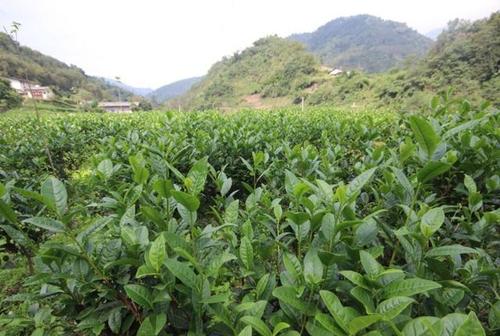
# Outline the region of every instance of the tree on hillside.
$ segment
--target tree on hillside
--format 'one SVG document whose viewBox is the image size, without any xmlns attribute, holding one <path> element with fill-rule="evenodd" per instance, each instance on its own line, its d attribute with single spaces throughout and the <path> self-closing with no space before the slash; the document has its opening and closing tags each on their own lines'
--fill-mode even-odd
<svg viewBox="0 0 500 336">
<path fill-rule="evenodd" d="M 11 88 L 9 82 L 5 80 L 1 79 L 0 80 L 0 111 L 3 111 L 14 108 L 20 105 L 22 101 L 22 98 L 16 93 L 14 89 Z"/>
</svg>

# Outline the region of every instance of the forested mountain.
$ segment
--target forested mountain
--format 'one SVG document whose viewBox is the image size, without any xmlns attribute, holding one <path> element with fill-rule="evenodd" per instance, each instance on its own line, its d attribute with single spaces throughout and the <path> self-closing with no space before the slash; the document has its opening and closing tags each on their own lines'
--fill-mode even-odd
<svg viewBox="0 0 500 336">
<path fill-rule="evenodd" d="M 10 77 L 30 80 L 45 86 L 50 86 L 57 95 L 62 96 L 68 96 L 80 101 L 92 100 L 115 99 L 118 95 L 118 88 L 106 83 L 101 79 L 86 75 L 83 70 L 73 65 L 68 65 L 52 57 L 43 54 L 28 47 L 22 46 L 8 35 L 4 33 L 0 33 L 0 77 Z M 121 89 L 120 96 L 124 98 L 132 95 L 127 91 Z"/>
<path fill-rule="evenodd" d="M 202 82 L 195 86 L 185 95 L 174 101 L 190 109 L 250 107 L 265 108 L 300 103 L 303 96 L 307 105 L 325 104 L 334 106 L 403 108 L 407 110 L 415 110 L 428 103 L 432 96 L 451 87 L 454 91 L 454 96 L 467 97 L 478 102 L 486 99 L 498 106 L 500 102 L 500 81 L 499 76 L 500 54 L 500 13 L 494 13 L 489 18 L 473 22 L 458 20 L 452 21 L 439 37 L 431 49 L 423 58 L 402 63 L 400 67 L 381 73 L 370 73 L 352 70 L 337 76 L 331 76 L 323 70 L 318 61 L 298 43 L 274 37 L 259 40 L 251 47 L 214 65 Z"/>
<path fill-rule="evenodd" d="M 432 44 L 432 40 L 420 34 L 403 23 L 383 19 L 368 15 L 357 15 L 357 16 L 337 18 L 320 27 L 313 33 L 295 34 L 288 38 L 305 44 L 308 50 L 318 56 L 323 64 L 348 70 L 358 69 L 368 72 L 381 72 L 400 64 L 403 60 L 410 56 L 422 56 L 428 51 Z"/>
<path fill-rule="evenodd" d="M 170 104 L 175 105 L 179 104 L 189 109 L 230 108 L 238 106 L 261 107 L 271 103 L 273 106 L 290 104 L 294 98 L 300 96 L 301 92 L 311 86 L 314 82 L 316 77 L 321 76 L 320 66 L 314 56 L 307 52 L 301 44 L 296 42 L 274 36 L 259 39 L 250 47 L 230 57 L 226 57 L 212 66 L 208 73 L 204 78 L 182 97 L 173 100 Z"/>
<path fill-rule="evenodd" d="M 147 94 L 147 97 L 155 102 L 160 104 L 165 102 L 169 100 L 182 95 L 188 91 L 192 86 L 201 81 L 204 77 L 193 77 L 174 82 L 163 86 Z"/>
</svg>

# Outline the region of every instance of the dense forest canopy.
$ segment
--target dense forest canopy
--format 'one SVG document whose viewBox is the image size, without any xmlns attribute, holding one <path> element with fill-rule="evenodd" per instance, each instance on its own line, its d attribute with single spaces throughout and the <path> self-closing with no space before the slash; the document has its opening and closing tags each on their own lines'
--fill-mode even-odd
<svg viewBox="0 0 500 336">
<path fill-rule="evenodd" d="M 403 23 L 383 19 L 369 15 L 359 15 L 339 18 L 331 21 L 311 33 L 297 34 L 291 35 L 290 39 L 304 43 L 309 51 L 318 56 L 323 64 L 336 67 L 362 70 L 368 72 L 381 72 L 400 64 L 405 59 L 410 56 L 422 56 L 428 51 L 432 44 L 432 40 L 420 34 Z"/>
</svg>

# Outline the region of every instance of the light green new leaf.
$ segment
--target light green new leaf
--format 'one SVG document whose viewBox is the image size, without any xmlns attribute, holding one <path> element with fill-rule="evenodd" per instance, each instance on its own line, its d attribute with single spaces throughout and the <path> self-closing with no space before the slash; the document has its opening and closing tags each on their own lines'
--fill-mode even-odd
<svg viewBox="0 0 500 336">
<path fill-rule="evenodd" d="M 261 335 L 264 336 L 272 336 L 272 332 L 271 331 L 265 323 L 261 320 L 255 317 L 251 316 L 244 316 L 239 320 L 248 325 L 249 325 Z"/>
<path fill-rule="evenodd" d="M 104 159 L 99 163 L 97 167 L 97 171 L 106 179 L 108 179 L 112 176 L 113 172 L 113 165 L 111 160 L 109 159 Z"/>
<path fill-rule="evenodd" d="M 67 192 L 65 187 L 63 183 L 56 178 L 50 175 L 44 182 L 41 187 L 41 194 L 43 198 L 46 205 L 53 210 L 60 216 L 61 216 L 65 213 L 67 205 Z"/>
<path fill-rule="evenodd" d="M 252 336 L 252 329 L 251 325 L 247 325 L 246 327 L 242 329 L 240 333 L 239 332 L 238 336 Z"/>
<path fill-rule="evenodd" d="M 192 289 L 196 289 L 196 282 L 197 278 L 196 275 L 190 267 L 186 264 L 178 261 L 174 259 L 167 259 L 164 263 L 172 274 L 177 278 L 185 285 Z"/>
<path fill-rule="evenodd" d="M 431 158 L 441 140 L 439 136 L 435 131 L 431 124 L 426 120 L 422 117 L 413 115 L 409 118 L 410 126 L 412 130 L 419 145 L 426 154 L 428 158 Z"/>
<path fill-rule="evenodd" d="M 436 317 L 431 317 L 425 316 L 423 317 L 419 317 L 409 321 L 405 326 L 402 331 L 402 335 L 407 336 L 441 336 L 443 333 L 443 323 L 440 319 Z"/>
<path fill-rule="evenodd" d="M 59 232 L 63 232 L 65 231 L 65 227 L 63 223 L 59 221 L 50 218 L 42 217 L 32 217 L 23 221 L 23 222 L 31 224 L 49 231 L 59 233 Z"/>
<path fill-rule="evenodd" d="M 272 336 L 276 336 L 277 335 L 282 331 L 291 327 L 290 326 L 288 323 L 283 322 L 279 322 L 274 328 L 272 334 Z"/>
<path fill-rule="evenodd" d="M 354 335 L 360 331 L 381 320 L 382 316 L 378 314 L 374 314 L 372 315 L 362 316 L 353 318 L 349 323 L 348 326 L 349 331 L 350 335 Z"/>
<path fill-rule="evenodd" d="M 323 277 L 323 265 L 319 257 L 316 249 L 309 249 L 304 258 L 304 277 L 307 282 L 313 285 L 317 285 L 322 281 Z"/>
<path fill-rule="evenodd" d="M 157 238 L 152 243 L 147 255 L 148 256 L 148 260 L 152 267 L 159 273 L 161 266 L 164 262 L 167 256 L 166 249 L 166 244 L 165 239 L 163 234 L 159 234 Z"/>
<path fill-rule="evenodd" d="M 351 197 L 361 191 L 361 190 L 368 182 L 371 178 L 375 172 L 377 168 L 375 167 L 374 167 L 362 173 L 355 178 L 349 183 L 347 187 L 347 191 L 348 197 Z"/>
<path fill-rule="evenodd" d="M 415 302 L 415 300 L 411 298 L 403 296 L 395 296 L 397 297 L 392 297 L 380 303 L 377 307 L 376 312 L 383 315 L 385 320 L 391 320 L 395 318 L 405 309 L 411 304 Z"/>
<path fill-rule="evenodd" d="M 439 283 L 429 280 L 417 278 L 412 278 L 410 279 L 397 280 L 390 283 L 382 290 L 383 297 L 388 298 L 399 296 L 409 296 L 417 294 L 426 292 L 430 290 L 443 287 Z"/>
<path fill-rule="evenodd" d="M 124 287 L 128 297 L 130 298 L 136 303 L 145 308 L 153 309 L 152 308 L 152 299 L 150 291 L 145 287 L 141 285 L 135 284 L 129 284 Z"/>
<path fill-rule="evenodd" d="M 458 244 L 453 244 L 455 245 L 450 245 L 438 247 L 432 249 L 428 251 L 425 255 L 425 257 L 450 256 L 462 254 L 480 254 L 475 249 L 468 247 L 463 246 Z"/>
<path fill-rule="evenodd" d="M 367 290 L 361 287 L 357 286 L 353 288 L 352 288 L 350 292 L 352 296 L 362 303 L 366 311 L 366 313 L 370 314 L 374 313 L 375 309 L 374 303 L 373 301 L 372 294 Z"/>
<path fill-rule="evenodd" d="M 187 177 L 191 179 L 192 183 L 191 192 L 196 195 L 203 191 L 208 173 L 208 165 L 207 158 L 204 158 L 197 161 L 191 168 L 187 175 Z"/>
<path fill-rule="evenodd" d="M 434 233 L 441 227 L 444 222 L 445 217 L 443 209 L 440 207 L 434 208 L 429 210 L 423 215 L 421 220 L 420 227 L 422 234 L 427 238 L 431 237 L 433 233 Z"/>
<path fill-rule="evenodd" d="M 175 200 L 181 204 L 190 211 L 194 212 L 195 211 L 199 208 L 200 204 L 200 202 L 197 197 L 186 193 L 181 191 L 172 190 L 171 193 Z"/>
<path fill-rule="evenodd" d="M 472 310 L 468 315 L 463 324 L 458 327 L 454 335 L 455 336 L 472 336 L 470 335 L 479 336 L 485 336 L 485 332 L 481 324 L 476 315 Z"/>
<path fill-rule="evenodd" d="M 247 270 L 253 270 L 254 258 L 253 248 L 251 242 L 246 236 L 241 239 L 239 251 L 240 253 L 240 258 L 242 261 Z"/>
<path fill-rule="evenodd" d="M 348 324 L 350 321 L 342 304 L 338 298 L 334 293 L 325 290 L 321 290 L 320 293 L 322 300 L 330 313 L 333 317 L 337 323 L 344 331 L 348 332 Z"/>
<path fill-rule="evenodd" d="M 467 314 L 455 313 L 451 313 L 442 318 L 443 326 L 444 327 L 443 334 L 442 336 L 454 336 L 455 333 L 459 326 L 460 326 L 464 323 L 467 318 Z"/>
</svg>

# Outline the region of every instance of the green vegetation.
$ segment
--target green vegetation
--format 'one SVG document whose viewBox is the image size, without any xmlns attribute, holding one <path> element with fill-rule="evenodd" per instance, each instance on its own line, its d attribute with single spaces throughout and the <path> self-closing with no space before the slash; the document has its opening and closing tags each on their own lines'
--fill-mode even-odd
<svg viewBox="0 0 500 336">
<path fill-rule="evenodd" d="M 18 107 L 21 103 L 22 99 L 15 91 L 15 90 L 11 88 L 9 82 L 0 78 L 0 112 L 14 108 Z"/>
<path fill-rule="evenodd" d="M 368 15 L 358 15 L 349 17 L 344 17 L 333 20 L 322 26 L 312 33 L 297 34 L 291 35 L 290 39 L 304 43 L 311 52 L 319 57 L 322 63 L 330 66 L 354 70 L 362 70 L 368 72 L 382 72 L 399 65 L 410 56 L 422 57 L 428 52 L 432 44 L 432 40 L 420 34 L 403 23 L 391 21 Z"/>
<path fill-rule="evenodd" d="M 215 108 L 230 109 L 240 106 L 256 107 L 254 105 L 267 105 L 269 100 L 273 106 L 280 105 L 291 105 L 292 99 L 304 89 L 312 85 L 315 77 L 325 75 L 320 73 L 319 65 L 311 54 L 309 54 L 299 43 L 273 36 L 257 40 L 253 46 L 222 60 L 214 65 L 200 83 L 194 85 L 192 89 L 185 95 L 171 102 L 171 106 L 181 105 L 186 108 L 198 110 Z M 252 102 L 253 94 L 257 101 Z"/>
<path fill-rule="evenodd" d="M 343 74 L 333 77 L 320 67 L 320 63 L 297 45 L 276 37 L 259 40 L 256 45 L 215 65 L 203 80 L 180 99 L 174 101 L 170 106 L 175 107 L 179 104 L 188 109 L 201 109 L 205 108 L 234 109 L 244 107 L 265 108 L 301 103 L 303 96 L 307 105 L 331 105 L 348 109 L 387 108 L 416 111 L 424 107 L 435 94 L 448 91 L 448 100 L 466 98 L 478 104 L 483 100 L 491 101 L 496 107 L 500 106 L 499 91 L 500 83 L 499 74 L 500 44 L 498 31 L 500 30 L 500 13 L 496 12 L 489 18 L 472 23 L 460 21 L 451 22 L 449 27 L 442 34 L 426 56 L 422 60 L 409 59 L 399 67 L 383 73 L 372 74 L 346 68 Z M 447 91 L 450 86 L 456 90 Z"/>
<path fill-rule="evenodd" d="M 0 32 L 0 77 L 15 78 L 33 81 L 45 86 L 49 86 L 59 97 L 68 97 L 77 101 L 116 99 L 118 96 L 118 88 L 105 83 L 103 80 L 86 75 L 83 70 L 73 65 L 69 66 L 65 63 L 24 46 L 20 46 L 18 42 L 13 40 L 8 34 Z M 131 93 L 121 90 L 120 94 L 122 98 L 130 97 Z"/>
<path fill-rule="evenodd" d="M 163 86 L 147 94 L 147 97 L 157 104 L 162 104 L 169 100 L 177 97 L 182 95 L 188 91 L 192 86 L 201 81 L 203 77 L 193 77 L 174 82 Z"/>
<path fill-rule="evenodd" d="M 317 335 L 496 335 L 500 329 L 499 261 L 499 110 L 436 97 L 428 110 L 409 115 L 367 110 L 355 113 L 329 108 L 314 108 L 301 112 L 289 108 L 270 112 L 250 110 L 224 115 L 215 112 L 195 113 L 138 113 L 126 115 L 42 113 L 39 123 L 30 116 L 8 113 L 0 116 L 0 217 L 2 262 L 0 300 L 0 335 L 83 335 Z M 49 166 L 45 145 L 52 154 L 54 170 Z M 46 145 L 38 139 L 46 136 Z"/>
</svg>

